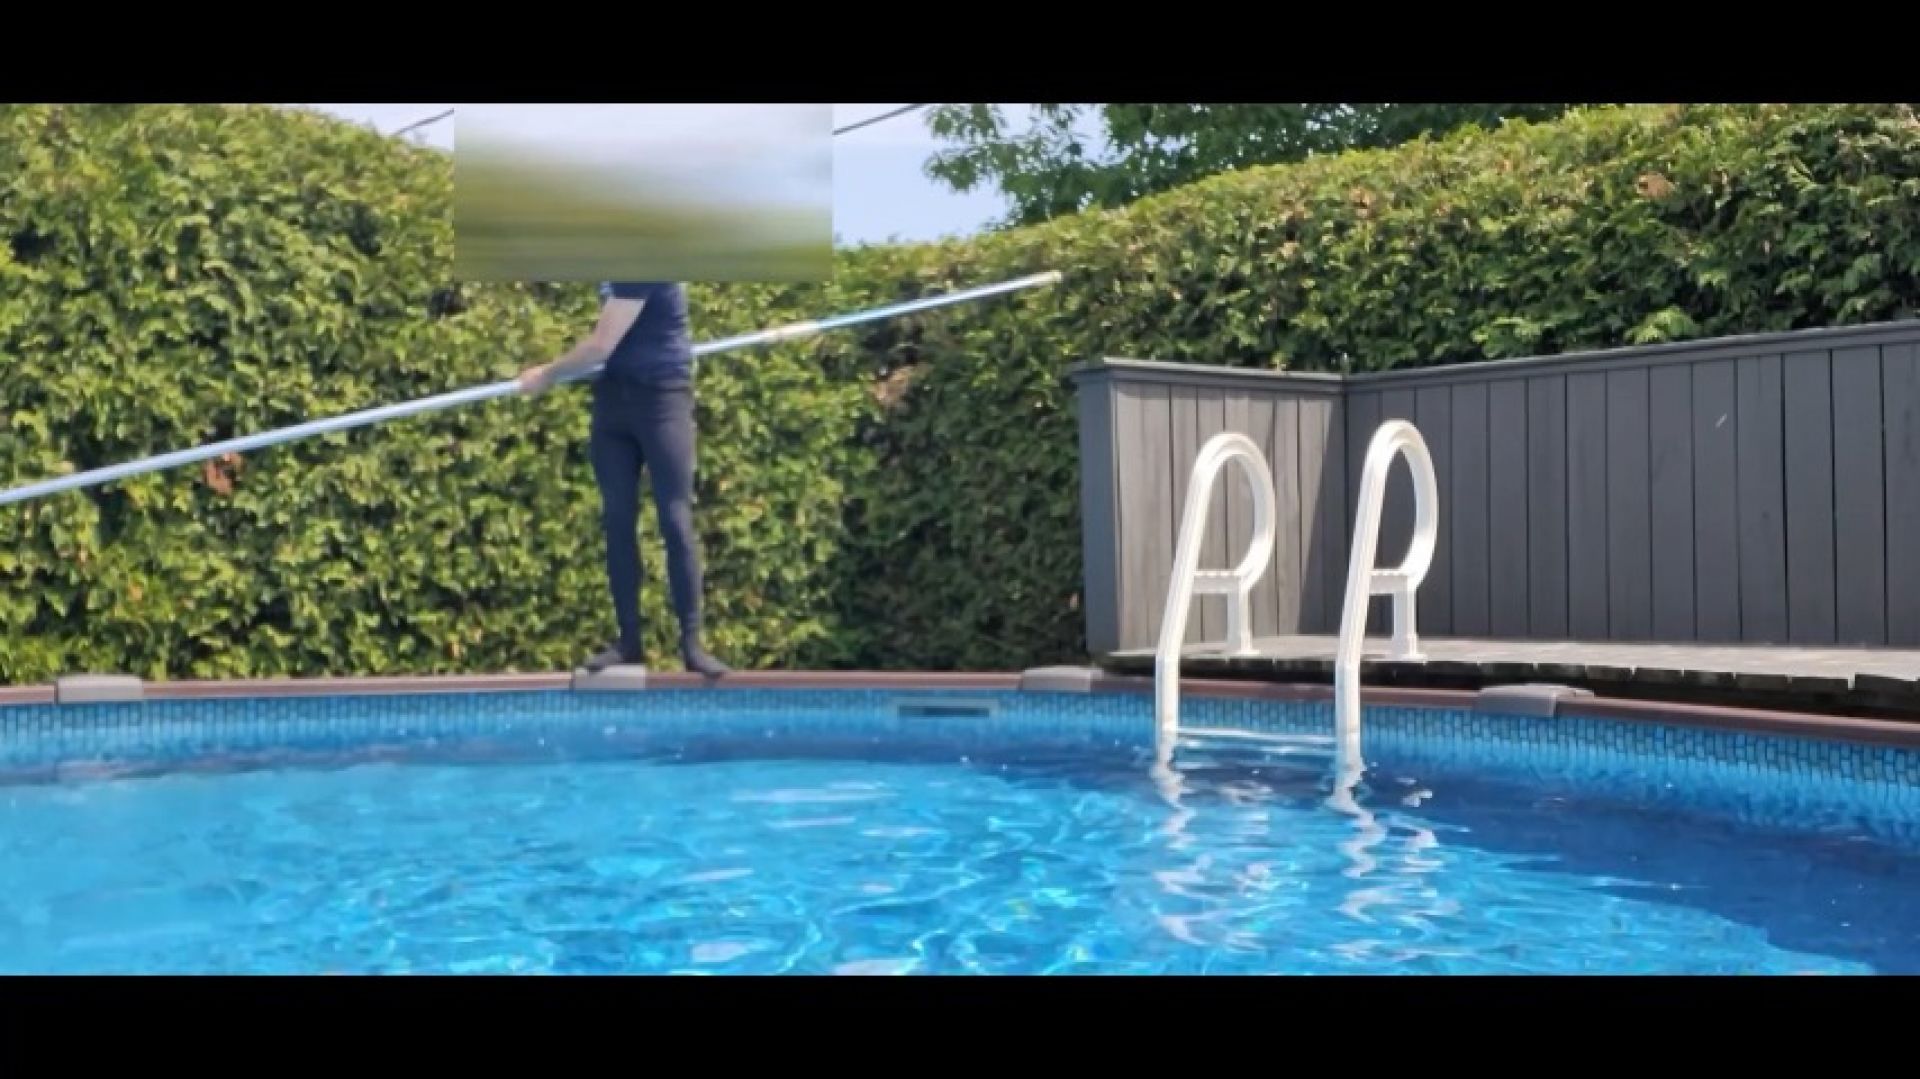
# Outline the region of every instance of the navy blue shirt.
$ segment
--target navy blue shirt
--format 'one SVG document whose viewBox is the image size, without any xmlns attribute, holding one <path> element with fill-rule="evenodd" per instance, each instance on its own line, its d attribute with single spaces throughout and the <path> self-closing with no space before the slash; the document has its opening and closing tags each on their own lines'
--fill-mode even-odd
<svg viewBox="0 0 1920 1079">
<path fill-rule="evenodd" d="M 601 377 L 622 382 L 650 385 L 673 385 L 691 383 L 694 363 L 685 288 L 677 283 L 637 282 L 613 282 L 600 285 L 602 304 L 614 298 L 642 301 L 643 307 L 636 320 L 613 350 Z"/>
</svg>

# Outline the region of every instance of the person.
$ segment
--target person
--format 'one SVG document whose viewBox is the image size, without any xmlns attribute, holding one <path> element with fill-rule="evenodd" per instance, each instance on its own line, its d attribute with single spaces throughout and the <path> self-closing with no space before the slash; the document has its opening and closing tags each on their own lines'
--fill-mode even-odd
<svg viewBox="0 0 1920 1079">
<path fill-rule="evenodd" d="M 639 589 L 641 570 L 638 541 L 640 475 L 644 467 L 649 476 L 667 552 L 670 592 L 679 624 L 681 657 L 686 668 L 712 678 L 729 670 L 703 648 L 701 637 L 702 570 L 692 514 L 696 434 L 693 354 L 685 288 L 677 283 L 620 282 L 600 285 L 601 310 L 591 336 L 552 362 L 529 368 L 518 377 L 521 392 L 531 397 L 602 365 L 593 383 L 589 454 L 601 501 L 608 578 L 618 629 L 618 640 L 585 662 L 587 671 L 643 662 Z"/>
</svg>

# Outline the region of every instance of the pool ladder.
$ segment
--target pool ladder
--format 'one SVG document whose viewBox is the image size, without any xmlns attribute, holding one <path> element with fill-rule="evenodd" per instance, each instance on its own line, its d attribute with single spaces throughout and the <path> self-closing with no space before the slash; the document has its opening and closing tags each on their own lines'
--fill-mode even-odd
<svg viewBox="0 0 1920 1079">
<path fill-rule="evenodd" d="M 1254 442 L 1244 435 L 1226 431 L 1204 444 L 1190 473 L 1175 552 L 1173 571 L 1159 632 L 1154 665 L 1156 748 L 1160 767 L 1168 767 L 1179 732 L 1179 666 L 1194 595 L 1219 594 L 1227 599 L 1226 639 L 1213 656 L 1258 655 L 1251 632 L 1250 596 L 1271 560 L 1275 538 L 1275 488 L 1269 465 Z M 1343 787 L 1359 776 L 1362 762 L 1359 672 L 1369 601 L 1378 594 L 1392 597 L 1392 635 L 1387 656 L 1395 661 L 1420 662 L 1415 596 L 1431 565 L 1437 540 L 1437 485 L 1430 452 L 1414 424 L 1394 419 L 1377 428 L 1364 457 L 1335 663 L 1335 770 Z M 1198 564 L 1214 488 L 1228 463 L 1237 465 L 1248 484 L 1253 514 L 1252 538 L 1244 556 L 1231 570 L 1202 570 Z M 1375 565 L 1387 477 L 1396 457 L 1406 457 L 1414 486 L 1415 517 L 1412 541 L 1405 559 L 1394 568 Z"/>
</svg>

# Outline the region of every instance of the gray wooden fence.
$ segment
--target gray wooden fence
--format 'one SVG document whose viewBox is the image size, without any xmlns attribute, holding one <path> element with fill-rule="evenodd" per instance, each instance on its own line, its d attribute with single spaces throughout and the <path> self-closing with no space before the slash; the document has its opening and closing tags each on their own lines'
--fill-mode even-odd
<svg viewBox="0 0 1920 1079">
<path fill-rule="evenodd" d="M 1222 430 L 1243 432 L 1264 448 L 1275 475 L 1279 523 L 1274 562 L 1254 599 L 1255 634 L 1336 633 L 1361 461 L 1367 442 L 1384 419 L 1410 419 L 1430 446 L 1439 483 L 1440 543 L 1419 599 L 1421 632 L 1507 639 L 1920 646 L 1920 321 L 1343 377 L 1118 360 L 1083 365 L 1072 376 L 1079 398 L 1087 639 L 1095 654 L 1154 646 L 1189 471 L 1202 443 Z M 1214 498 L 1202 566 L 1227 566 L 1244 552 L 1251 525 L 1245 485 L 1230 465 Z M 1411 535 L 1411 484 L 1398 464 L 1388 485 L 1380 563 L 1399 560 Z M 1225 631 L 1222 599 L 1197 597 L 1188 640 L 1219 640 Z M 1375 603 L 1374 628 L 1383 627 L 1384 603 Z"/>
</svg>

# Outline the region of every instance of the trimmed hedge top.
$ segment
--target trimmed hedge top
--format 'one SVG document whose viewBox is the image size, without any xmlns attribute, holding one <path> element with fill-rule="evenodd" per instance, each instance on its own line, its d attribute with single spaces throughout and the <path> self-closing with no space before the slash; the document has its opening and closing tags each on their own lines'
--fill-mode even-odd
<svg viewBox="0 0 1920 1079">
<path fill-rule="evenodd" d="M 700 493 L 712 640 L 724 658 L 753 665 L 1011 667 L 1080 656 L 1078 482 L 1073 414 L 1058 375 L 1071 363 L 1105 355 L 1311 370 L 1368 370 L 1910 317 L 1920 310 L 1920 122 L 1901 106 L 1619 108 L 1222 177 L 1126 208 L 964 242 L 844 252 L 830 285 L 693 289 L 702 338 L 1058 267 L 1062 286 L 703 363 Z M 452 285 L 448 160 L 315 115 L 264 107 L 0 106 L 0 485 L 501 378 L 559 351 L 591 324 L 593 293 L 586 287 Z M 579 391 L 494 402 L 0 509 L 0 684 L 92 668 L 161 677 L 466 671 L 564 667 L 611 631 Z M 673 635 L 650 521 L 646 607 L 659 652 Z"/>
</svg>

